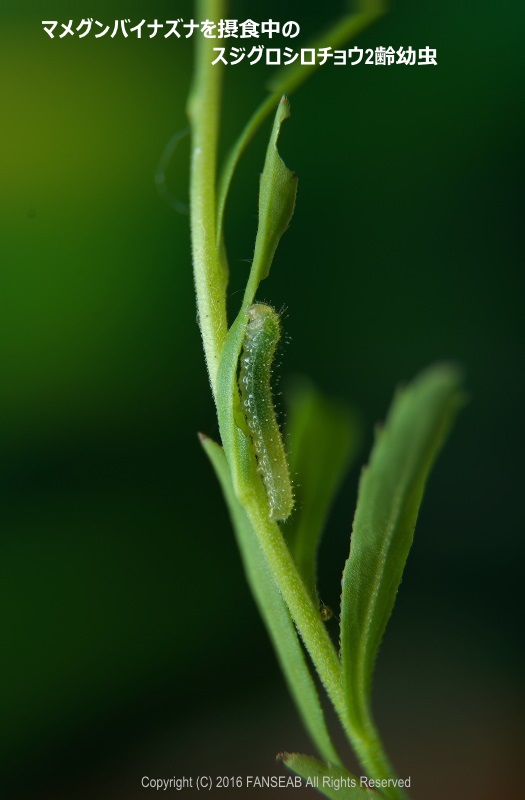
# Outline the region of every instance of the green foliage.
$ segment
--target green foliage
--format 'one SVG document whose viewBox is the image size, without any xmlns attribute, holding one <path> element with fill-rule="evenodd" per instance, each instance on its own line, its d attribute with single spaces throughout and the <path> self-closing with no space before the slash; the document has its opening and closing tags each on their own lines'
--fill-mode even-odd
<svg viewBox="0 0 525 800">
<path fill-rule="evenodd" d="M 289 107 L 287 99 L 283 97 L 278 107 L 261 178 L 259 196 L 259 217 L 254 258 L 240 311 L 227 336 L 219 363 L 217 408 L 222 441 L 231 468 L 236 494 L 242 499 L 253 495 L 253 486 L 258 483 L 248 432 L 243 421 L 244 416 L 237 386 L 237 377 L 239 358 L 246 332 L 249 310 L 261 281 L 268 276 L 279 240 L 288 227 L 294 209 L 297 186 L 297 180 L 293 173 L 287 169 L 277 151 L 277 142 L 282 122 L 289 116 Z"/>
<path fill-rule="evenodd" d="M 241 134 L 229 152 L 221 172 L 218 195 L 217 234 L 217 242 L 222 244 L 224 214 L 229 191 L 236 168 L 242 155 L 261 126 L 278 105 L 283 95 L 291 94 L 319 69 L 319 62 L 311 65 L 293 65 L 276 71 L 267 85 L 271 93 L 262 103 L 249 120 Z M 357 0 L 351 13 L 346 13 L 318 37 L 307 45 L 315 50 L 324 47 L 338 48 L 355 37 L 386 12 L 386 3 L 382 0 Z"/>
<path fill-rule="evenodd" d="M 427 477 L 462 399 L 460 377 L 455 367 L 437 366 L 424 373 L 396 396 L 384 428 L 379 430 L 369 463 L 362 475 L 352 533 L 350 555 L 344 571 L 341 613 L 341 649 L 349 717 L 358 729 L 366 729 L 373 668 L 379 645 L 392 610 L 412 541 L 417 517 Z"/>
<path fill-rule="evenodd" d="M 257 284 L 268 275 L 280 238 L 289 226 L 294 211 L 297 189 L 297 176 L 287 168 L 277 150 L 277 141 L 283 121 L 290 116 L 289 100 L 283 95 L 278 107 L 260 181 L 259 204 L 259 220 L 252 271 Z"/>
<path fill-rule="evenodd" d="M 316 688 L 306 662 L 304 653 L 288 609 L 279 591 L 262 553 L 250 521 L 234 493 L 229 469 L 222 447 L 201 434 L 201 443 L 213 466 L 220 483 L 229 509 L 232 522 L 243 561 L 246 577 L 275 649 L 289 688 L 306 727 L 323 758 L 335 763 L 341 762 L 330 740 Z"/>
<path fill-rule="evenodd" d="M 280 326 L 276 313 L 269 306 L 253 305 L 260 282 L 268 277 L 276 249 L 294 211 L 297 180 L 278 154 L 277 144 L 282 122 L 290 115 L 288 99 L 274 94 L 295 88 L 312 70 L 290 70 L 287 78 L 274 77 L 274 93 L 257 111 L 226 160 L 218 198 L 214 187 L 221 67 L 209 65 L 209 46 L 199 45 L 197 75 L 190 102 L 194 144 L 191 189 L 193 248 L 199 315 L 211 384 L 217 407 L 222 447 L 204 436 L 200 439 L 221 484 L 230 513 L 249 582 L 302 719 L 326 764 L 298 754 L 282 756 L 285 764 L 302 776 L 350 781 L 344 789 L 324 788 L 326 796 L 362 800 L 384 797 L 401 800 L 407 796 L 399 786 L 371 717 L 370 702 L 372 674 L 377 651 L 393 606 L 412 539 L 418 511 L 428 474 L 461 400 L 460 379 L 454 367 L 440 366 L 425 372 L 397 397 L 361 481 L 349 556 L 344 572 L 339 656 L 325 626 L 326 612 L 319 605 L 316 583 L 317 551 L 331 504 L 348 463 L 358 450 L 358 430 L 354 416 L 307 385 L 295 392 L 291 404 L 289 438 L 292 472 L 297 475 L 297 509 L 281 530 L 276 520 L 285 520 L 291 508 L 291 492 L 285 501 L 272 505 L 272 492 L 288 480 L 288 467 L 273 407 L 269 375 Z M 222 217 L 233 170 L 254 132 L 272 109 L 277 108 L 260 183 L 258 227 L 253 261 L 238 316 L 226 333 L 225 328 L 226 255 L 222 235 Z M 340 763 L 325 722 L 311 667 L 315 670 L 334 707 L 347 738 L 369 776 L 385 783 L 381 793 L 359 787 Z M 346 17 L 322 39 L 327 46 L 344 41 L 382 13 L 382 3 L 365 1 L 360 14 Z M 250 348 L 255 316 L 264 328 L 256 363 L 240 368 L 241 350 Z M 279 443 L 279 468 L 267 459 L 257 440 L 271 431 L 272 440 Z M 224 17 L 223 0 L 201 0 L 200 17 Z M 258 380 L 251 380 L 243 401 L 255 404 L 245 413 L 238 380 L 246 382 L 248 370 L 257 371 Z M 257 409 L 257 422 L 253 421 L 252 409 Z"/>
</svg>

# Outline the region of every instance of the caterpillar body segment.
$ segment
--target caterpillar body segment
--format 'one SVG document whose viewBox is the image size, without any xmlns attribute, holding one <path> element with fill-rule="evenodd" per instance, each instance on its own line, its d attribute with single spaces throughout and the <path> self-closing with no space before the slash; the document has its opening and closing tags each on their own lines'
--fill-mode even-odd
<svg viewBox="0 0 525 800">
<path fill-rule="evenodd" d="M 271 307 L 264 304 L 255 304 L 248 309 L 248 320 L 240 363 L 240 388 L 244 410 L 257 458 L 259 471 L 262 477 L 268 499 L 270 520 L 285 521 L 293 509 L 294 500 L 287 459 L 281 433 L 275 411 L 271 386 L 272 367 L 276 350 L 281 334 L 280 315 Z"/>
</svg>

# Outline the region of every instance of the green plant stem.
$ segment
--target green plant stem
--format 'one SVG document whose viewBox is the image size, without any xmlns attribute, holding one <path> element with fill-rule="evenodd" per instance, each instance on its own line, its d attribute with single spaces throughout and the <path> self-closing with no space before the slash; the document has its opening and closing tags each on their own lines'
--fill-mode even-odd
<svg viewBox="0 0 525 800">
<path fill-rule="evenodd" d="M 349 722 L 349 738 L 356 753 L 368 776 L 377 780 L 388 778 L 396 779 L 397 775 L 386 754 L 381 738 L 368 711 L 366 721 L 358 729 L 353 722 Z M 381 789 L 382 794 L 392 800 L 409 800 L 407 793 L 402 788 L 394 786 Z"/>
<path fill-rule="evenodd" d="M 244 505 L 266 560 L 320 678 L 337 713 L 350 742 L 369 776 L 375 779 L 396 778 L 396 774 L 386 754 L 378 732 L 368 712 L 361 726 L 357 727 L 349 717 L 346 706 L 340 661 L 317 608 L 313 602 L 291 556 L 278 525 L 268 519 L 266 502 L 260 496 L 260 488 L 251 497 L 244 499 Z M 384 795 L 395 800 L 407 800 L 407 794 L 397 786 L 383 789 Z"/>
<path fill-rule="evenodd" d="M 267 503 L 258 501 L 257 495 L 245 502 L 245 508 L 267 562 L 282 595 L 324 686 L 341 720 L 346 717 L 346 711 L 342 678 L 341 664 L 333 644 L 322 620 L 317 607 L 312 600 L 297 570 L 278 525 L 268 519 Z"/>
<path fill-rule="evenodd" d="M 275 91 L 263 101 L 252 116 L 228 155 L 220 175 L 218 195 L 217 232 L 218 239 L 222 240 L 223 232 L 224 216 L 227 199 L 234 173 L 242 154 L 254 137 L 264 122 L 277 107 L 284 92 Z"/>
<path fill-rule="evenodd" d="M 199 323 L 212 392 L 216 399 L 216 380 L 220 355 L 227 331 L 226 297 L 227 273 L 222 260 L 216 234 L 216 196 L 217 150 L 222 89 L 223 69 L 220 63 L 212 65 L 214 40 L 197 36 L 195 76 L 187 106 L 192 132 L 191 174 L 190 182 L 191 230 L 194 275 Z M 226 0 L 198 0 L 196 18 L 213 20 L 225 17 L 227 8 Z"/>
</svg>

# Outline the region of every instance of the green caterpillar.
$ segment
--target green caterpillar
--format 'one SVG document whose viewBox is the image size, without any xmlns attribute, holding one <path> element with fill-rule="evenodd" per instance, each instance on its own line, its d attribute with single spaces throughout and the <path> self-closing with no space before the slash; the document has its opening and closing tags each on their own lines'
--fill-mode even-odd
<svg viewBox="0 0 525 800">
<path fill-rule="evenodd" d="M 240 364 L 240 376 L 239 381 L 245 415 L 252 438 L 258 463 L 258 468 L 263 480 L 270 508 L 270 520 L 286 520 L 293 508 L 294 501 L 287 460 L 281 433 L 275 414 L 271 386 L 271 371 L 275 353 L 281 332 L 279 315 L 273 308 L 264 304 L 255 304 L 248 309 L 248 318 Z"/>
</svg>

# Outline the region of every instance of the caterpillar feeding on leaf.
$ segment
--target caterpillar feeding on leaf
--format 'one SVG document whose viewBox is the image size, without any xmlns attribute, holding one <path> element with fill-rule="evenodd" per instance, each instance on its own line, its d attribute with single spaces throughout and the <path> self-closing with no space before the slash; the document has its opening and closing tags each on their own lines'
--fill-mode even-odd
<svg viewBox="0 0 525 800">
<path fill-rule="evenodd" d="M 239 381 L 244 411 L 256 454 L 259 471 L 262 477 L 268 500 L 270 511 L 269 515 L 271 520 L 286 520 L 293 508 L 294 501 L 287 460 L 283 440 L 275 412 L 271 386 L 271 373 L 275 352 L 280 338 L 281 328 L 279 314 L 271 307 L 264 304 L 254 304 L 248 310 L 248 319 L 240 362 L 240 372 Z"/>
</svg>

